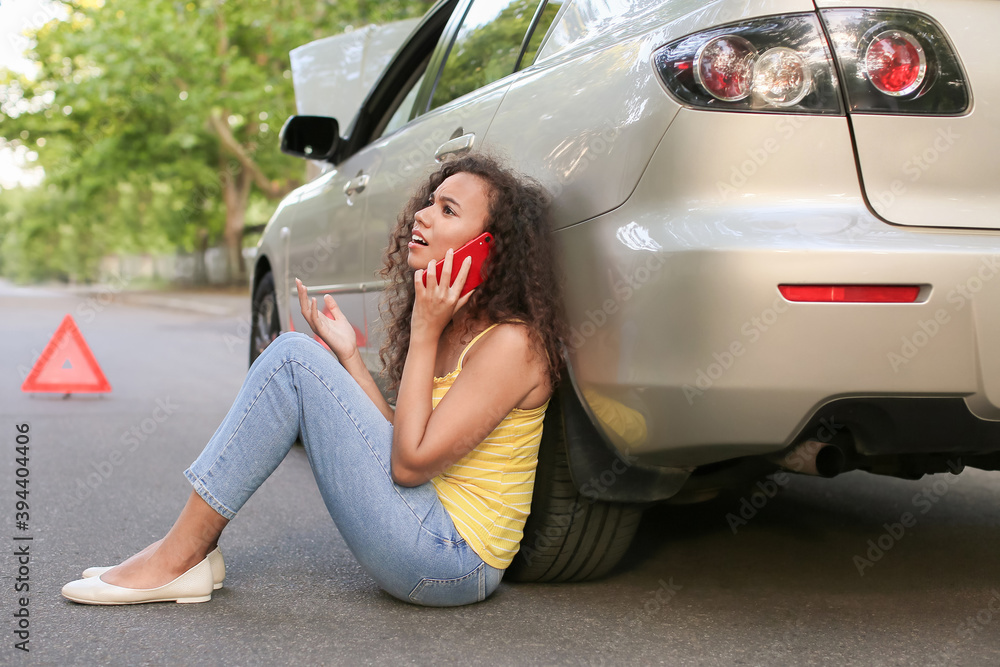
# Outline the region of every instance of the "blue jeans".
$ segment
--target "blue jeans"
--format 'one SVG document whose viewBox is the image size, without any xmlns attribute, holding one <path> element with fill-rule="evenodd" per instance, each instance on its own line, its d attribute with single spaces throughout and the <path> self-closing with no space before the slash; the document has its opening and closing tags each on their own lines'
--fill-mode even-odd
<svg viewBox="0 0 1000 667">
<path fill-rule="evenodd" d="M 284 458 L 297 438 L 301 440 L 328 511 L 349 548 L 381 588 L 401 600 L 428 606 L 452 606 L 482 601 L 497 588 L 504 572 L 485 563 L 459 534 L 430 481 L 414 488 L 395 485 L 389 472 L 393 427 L 334 356 L 306 334 L 290 332 L 278 337 L 252 365 L 233 406 L 197 460 L 184 473 L 196 491 L 218 513 L 230 520 Z"/>
</svg>

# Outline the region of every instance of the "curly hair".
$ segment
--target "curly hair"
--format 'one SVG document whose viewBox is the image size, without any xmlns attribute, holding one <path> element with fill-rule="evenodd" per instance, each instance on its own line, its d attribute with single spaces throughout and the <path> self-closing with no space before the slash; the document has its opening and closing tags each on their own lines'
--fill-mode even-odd
<svg viewBox="0 0 1000 667">
<path fill-rule="evenodd" d="M 408 248 L 416 212 L 428 205 L 429 197 L 446 178 L 459 173 L 475 175 L 488 185 L 488 220 L 484 229 L 493 235 L 494 243 L 483 269 L 486 277 L 466 304 L 469 325 L 479 321 L 498 323 L 520 321 L 528 326 L 539 352 L 547 356 L 550 385 L 555 388 L 559 378 L 561 362 L 561 343 L 565 335 L 562 302 L 561 280 L 549 227 L 548 193 L 536 182 L 517 175 L 492 156 L 474 154 L 447 161 L 419 186 L 401 213 L 392 232 L 380 275 L 388 281 L 379 310 L 387 332 L 379 354 L 391 392 L 398 388 L 410 342 L 410 322 L 415 299 L 414 272 L 407 264 Z"/>
</svg>

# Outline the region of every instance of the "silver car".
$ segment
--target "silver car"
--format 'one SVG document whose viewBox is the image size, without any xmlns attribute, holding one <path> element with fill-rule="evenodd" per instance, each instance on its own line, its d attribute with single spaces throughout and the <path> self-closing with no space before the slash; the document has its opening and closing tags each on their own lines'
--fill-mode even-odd
<svg viewBox="0 0 1000 667">
<path fill-rule="evenodd" d="M 375 277 L 390 230 L 413 185 L 449 155 L 485 150 L 506 155 L 514 167 L 540 180 L 552 193 L 553 227 L 565 270 L 569 332 L 566 378 L 547 416 L 531 515 L 510 578 L 564 582 L 600 576 L 613 568 L 636 532 L 642 506 L 661 501 L 692 502 L 781 469 L 828 476 L 855 469 L 909 478 L 971 466 L 995 471 L 1000 461 L 1000 83 L 989 48 L 1000 20 L 1000 3 L 878 0 L 860 8 L 840 0 L 443 0 L 409 32 L 353 116 L 333 120 L 322 113 L 292 117 L 283 130 L 283 148 L 319 166 L 317 177 L 284 200 L 261 238 L 252 283 L 255 324 L 251 360 L 282 330 L 307 330 L 294 295 L 296 276 L 317 296 L 331 292 L 354 324 L 372 369 L 377 371 L 379 282 Z"/>
</svg>

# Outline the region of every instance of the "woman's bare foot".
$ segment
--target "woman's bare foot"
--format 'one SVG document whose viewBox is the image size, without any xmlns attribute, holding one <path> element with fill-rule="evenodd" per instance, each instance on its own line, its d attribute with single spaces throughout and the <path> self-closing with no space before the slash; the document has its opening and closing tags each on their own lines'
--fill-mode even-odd
<svg viewBox="0 0 1000 667">
<path fill-rule="evenodd" d="M 205 559 L 217 546 L 219 536 L 228 522 L 192 491 L 188 501 L 174 525 L 165 537 L 99 576 L 104 582 L 125 588 L 142 589 L 158 588 L 169 583 Z"/>
<path fill-rule="evenodd" d="M 160 539 L 149 545 L 145 548 L 136 554 L 127 559 L 118 565 L 122 565 L 131 561 L 141 555 L 147 554 L 157 547 L 163 542 L 164 538 L 160 538 Z"/>
<path fill-rule="evenodd" d="M 190 549 L 182 550 L 172 548 L 170 544 L 164 545 L 164 537 L 101 575 L 101 579 L 107 583 L 126 588 L 141 589 L 158 588 L 174 580 L 206 557 L 208 552 L 200 555 Z"/>
</svg>

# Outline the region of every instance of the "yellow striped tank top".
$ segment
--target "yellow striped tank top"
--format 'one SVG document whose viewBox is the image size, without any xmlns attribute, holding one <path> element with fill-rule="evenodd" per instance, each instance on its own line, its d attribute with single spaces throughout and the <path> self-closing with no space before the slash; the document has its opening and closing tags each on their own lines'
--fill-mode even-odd
<svg viewBox="0 0 1000 667">
<path fill-rule="evenodd" d="M 511 562 L 518 550 L 531 501 L 544 415 L 548 401 L 541 406 L 530 410 L 513 409 L 483 441 L 467 454 L 431 480 L 443 505 L 454 521 L 457 531 L 487 564 L 504 570 Z M 451 387 L 461 370 L 464 359 L 469 350 L 480 338 L 497 325 L 493 324 L 475 337 L 462 352 L 456 369 L 444 376 L 434 378 L 432 404 L 435 408 Z"/>
</svg>

